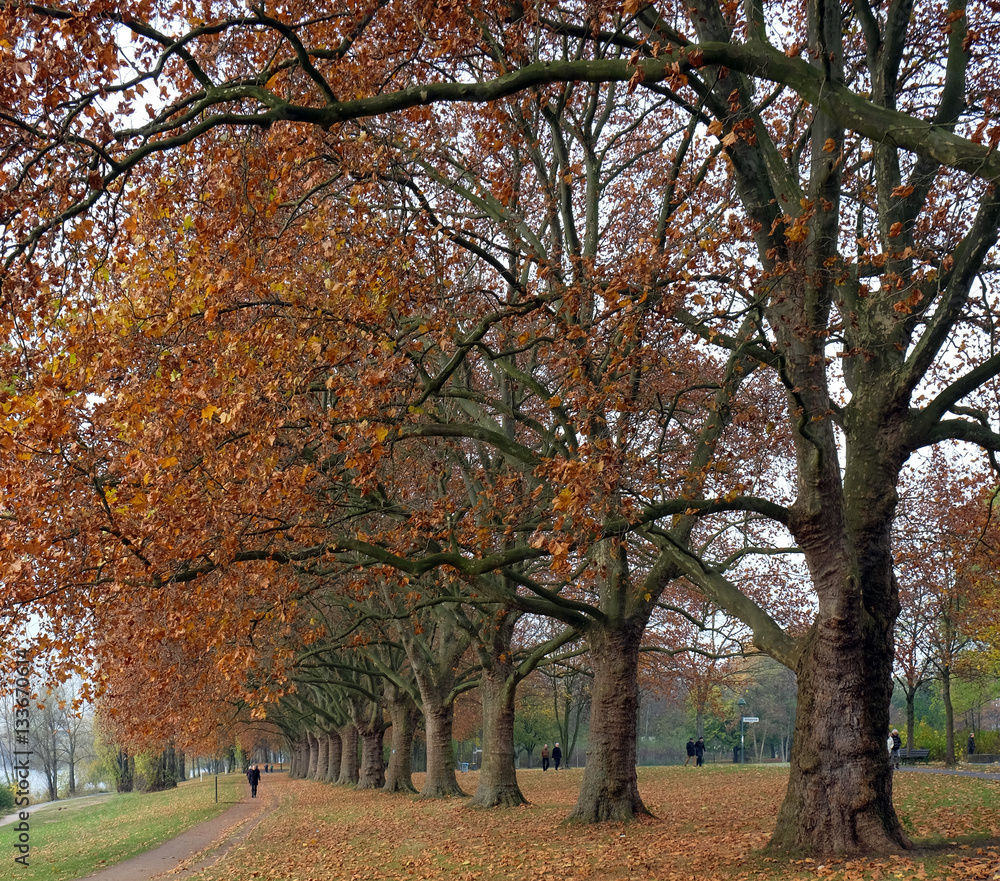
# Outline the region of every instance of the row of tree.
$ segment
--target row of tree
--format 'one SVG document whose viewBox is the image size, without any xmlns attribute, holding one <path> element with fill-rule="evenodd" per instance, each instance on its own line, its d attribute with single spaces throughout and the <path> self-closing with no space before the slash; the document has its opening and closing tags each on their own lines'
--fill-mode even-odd
<svg viewBox="0 0 1000 881">
<path fill-rule="evenodd" d="M 991 410 L 997 395 L 995 248 L 1000 220 L 995 13 L 989 4 L 745 3 L 420 2 L 351 0 L 320 11 L 298 0 L 234 13 L 222 4 L 137 0 L 125 10 L 94 1 L 73 10 L 2 5 L 0 224 L 3 230 L 2 545 L 4 631 L 13 647 L 31 615 L 44 626 L 30 648 L 56 675 L 86 668 L 123 737 L 149 742 L 177 732 L 209 742 L 224 721 L 276 726 L 298 744 L 297 772 L 328 773 L 348 720 L 374 758 L 387 723 L 404 740 L 416 707 L 426 728 L 430 793 L 455 791 L 450 726 L 455 695 L 478 686 L 485 736 L 480 804 L 517 802 L 510 729 L 515 688 L 532 669 L 586 648 L 592 683 L 587 762 L 575 820 L 624 820 L 645 812 L 635 774 L 640 657 L 694 651 L 722 658 L 751 644 L 796 673 L 798 706 L 788 787 L 771 844 L 802 851 L 873 852 L 906 849 L 885 754 L 900 596 L 895 533 L 904 485 L 923 486 L 958 461 L 954 443 L 1000 450 Z M 987 586 L 983 566 L 964 575 Z"/>
</svg>

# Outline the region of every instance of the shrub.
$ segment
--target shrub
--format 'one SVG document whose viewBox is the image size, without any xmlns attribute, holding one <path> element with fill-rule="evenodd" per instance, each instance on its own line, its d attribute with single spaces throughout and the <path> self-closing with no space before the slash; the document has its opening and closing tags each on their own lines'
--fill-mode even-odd
<svg viewBox="0 0 1000 881">
<path fill-rule="evenodd" d="M 13 812 L 15 807 L 15 799 L 13 785 L 0 785 L 0 816 Z"/>
<path fill-rule="evenodd" d="M 914 729 L 914 748 L 925 748 L 930 750 L 929 757 L 930 761 L 944 761 L 946 756 L 946 738 L 944 732 L 939 732 L 922 720 L 916 723 Z"/>
</svg>

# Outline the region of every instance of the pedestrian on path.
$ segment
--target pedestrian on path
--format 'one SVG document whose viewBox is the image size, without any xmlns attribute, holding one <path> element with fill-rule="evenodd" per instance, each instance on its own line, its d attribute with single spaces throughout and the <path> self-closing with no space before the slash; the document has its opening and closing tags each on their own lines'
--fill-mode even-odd
<svg viewBox="0 0 1000 881">
<path fill-rule="evenodd" d="M 552 761 L 554 766 L 554 770 L 558 771 L 559 769 L 562 756 L 562 752 L 558 742 L 556 742 L 552 750 Z"/>
<path fill-rule="evenodd" d="M 684 764 L 685 768 L 695 756 L 696 751 L 695 746 L 695 742 L 693 738 L 689 738 L 686 747 L 687 758 Z"/>
<path fill-rule="evenodd" d="M 897 729 L 893 728 L 887 740 L 887 746 L 890 756 L 890 760 L 893 770 L 898 770 L 900 766 L 900 760 L 901 738 Z"/>
<path fill-rule="evenodd" d="M 260 781 L 261 775 L 258 765 L 254 764 L 247 772 L 247 776 L 251 789 L 251 797 L 256 799 L 257 788 Z"/>
<path fill-rule="evenodd" d="M 542 770 L 545 771 L 548 769 L 550 762 L 550 754 L 548 745 L 547 743 L 543 745 L 541 752 Z"/>
<path fill-rule="evenodd" d="M 700 767 L 704 765 L 704 758 L 705 746 L 704 739 L 700 737 L 695 744 L 696 767 Z"/>
</svg>

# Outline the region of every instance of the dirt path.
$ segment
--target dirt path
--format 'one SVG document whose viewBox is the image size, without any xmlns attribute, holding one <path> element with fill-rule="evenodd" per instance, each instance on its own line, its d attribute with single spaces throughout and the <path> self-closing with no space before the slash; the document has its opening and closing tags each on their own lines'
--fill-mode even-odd
<svg viewBox="0 0 1000 881">
<path fill-rule="evenodd" d="M 279 791 L 288 775 L 277 774 L 266 777 L 267 786 L 262 785 L 256 800 L 247 799 L 237 803 L 217 817 L 197 825 L 150 851 L 86 876 L 87 881 L 149 881 L 162 878 L 166 881 L 188 878 L 216 864 L 227 856 L 232 849 L 246 840 L 261 821 L 279 806 Z"/>
</svg>

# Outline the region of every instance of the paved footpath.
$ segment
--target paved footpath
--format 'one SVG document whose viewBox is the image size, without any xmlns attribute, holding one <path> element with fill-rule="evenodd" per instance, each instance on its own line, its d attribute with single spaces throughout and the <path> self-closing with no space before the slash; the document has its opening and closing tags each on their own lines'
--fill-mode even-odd
<svg viewBox="0 0 1000 881">
<path fill-rule="evenodd" d="M 248 798 L 234 805 L 217 817 L 199 824 L 152 850 L 84 877 L 88 881 L 151 881 L 169 873 L 170 881 L 188 878 L 213 866 L 225 857 L 232 849 L 246 840 L 261 821 L 279 805 L 279 799 L 272 786 L 261 786 L 256 800 Z M 287 778 L 273 778 L 269 776 L 268 783 Z"/>
<path fill-rule="evenodd" d="M 262 780 L 257 799 L 250 799 L 248 789 L 244 801 L 235 803 L 220 815 L 193 827 L 154 849 L 82 877 L 89 881 L 151 881 L 170 873 L 168 881 L 181 881 L 213 866 L 225 857 L 232 849 L 246 840 L 262 820 L 278 807 L 279 795 L 275 791 L 287 778 L 287 774 L 276 773 Z M 73 806 L 74 799 L 44 804 L 50 810 Z M 17 813 L 0 819 L 0 826 L 18 820 Z M 28 808 L 32 812 L 44 805 L 36 804 Z M 100 797 L 87 797 L 96 801 Z"/>
<path fill-rule="evenodd" d="M 980 778 L 991 780 L 1000 781 L 1000 772 L 994 771 L 979 771 L 924 767 L 906 766 L 899 769 L 905 773 L 914 772 L 920 773 L 943 774 Z M 986 767 L 995 767 L 993 766 L 983 766 Z"/>
</svg>

